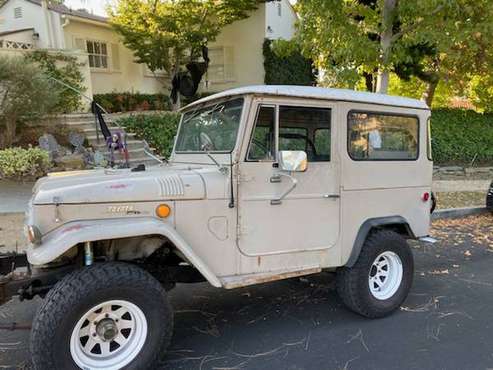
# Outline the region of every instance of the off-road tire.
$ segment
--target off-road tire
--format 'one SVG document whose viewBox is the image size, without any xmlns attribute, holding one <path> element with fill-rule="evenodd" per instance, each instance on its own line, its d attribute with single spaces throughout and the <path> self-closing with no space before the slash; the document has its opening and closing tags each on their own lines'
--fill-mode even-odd
<svg viewBox="0 0 493 370">
<path fill-rule="evenodd" d="M 412 252 L 407 242 L 402 236 L 395 232 L 388 230 L 378 230 L 370 233 L 362 248 L 358 259 L 352 267 L 345 267 L 338 269 L 336 277 L 336 285 L 337 291 L 344 304 L 351 310 L 363 316 L 370 318 L 376 318 L 386 316 L 398 308 L 406 298 L 411 288 L 414 270 L 414 262 Z M 368 280 L 371 267 L 376 258 L 382 253 L 387 251 L 394 252 L 400 259 L 402 263 L 403 271 L 402 279 L 399 287 L 395 293 L 389 298 L 384 300 L 380 300 L 374 297 L 371 293 Z"/>
<path fill-rule="evenodd" d="M 52 288 L 43 301 L 36 314 L 31 332 L 30 347 L 34 367 L 39 370 L 72 369 L 79 369 L 73 359 L 70 350 L 70 339 L 74 326 L 82 316 L 93 307 L 105 301 L 114 300 L 126 300 L 138 306 L 144 312 L 147 322 L 147 336 L 140 352 L 124 369 L 148 369 L 155 368 L 162 358 L 171 339 L 173 327 L 173 313 L 168 301 L 166 292 L 156 279 L 139 267 L 126 263 L 114 262 L 97 264 L 77 270 L 61 280 Z"/>
</svg>

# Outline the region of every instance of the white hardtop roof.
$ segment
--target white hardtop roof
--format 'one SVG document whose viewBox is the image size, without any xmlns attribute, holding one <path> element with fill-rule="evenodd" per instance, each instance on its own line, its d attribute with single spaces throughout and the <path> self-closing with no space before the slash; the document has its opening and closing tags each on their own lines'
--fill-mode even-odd
<svg viewBox="0 0 493 370">
<path fill-rule="evenodd" d="M 210 101 L 223 98 L 234 96 L 251 94 L 258 95 L 271 95 L 318 99 L 337 101 L 344 101 L 364 103 L 420 109 L 429 109 L 425 102 L 419 100 L 408 98 L 383 94 L 356 91 L 347 89 L 339 89 L 305 86 L 273 85 L 259 85 L 257 86 L 247 86 L 224 91 L 198 100 L 188 105 L 190 107 Z"/>
</svg>

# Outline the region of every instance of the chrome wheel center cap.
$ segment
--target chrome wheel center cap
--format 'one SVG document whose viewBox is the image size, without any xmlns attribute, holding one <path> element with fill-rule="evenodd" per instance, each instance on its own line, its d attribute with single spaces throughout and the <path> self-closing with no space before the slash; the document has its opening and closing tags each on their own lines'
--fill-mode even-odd
<svg viewBox="0 0 493 370">
<path fill-rule="evenodd" d="M 114 339 L 118 334 L 118 328 L 115 321 L 114 320 L 109 318 L 105 318 L 98 323 L 96 327 L 96 331 L 98 335 L 102 340 L 106 341 L 110 341 Z"/>
</svg>

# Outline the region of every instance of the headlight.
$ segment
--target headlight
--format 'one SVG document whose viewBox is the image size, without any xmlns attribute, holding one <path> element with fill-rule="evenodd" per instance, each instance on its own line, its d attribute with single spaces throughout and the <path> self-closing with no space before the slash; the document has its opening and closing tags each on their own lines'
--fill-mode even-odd
<svg viewBox="0 0 493 370">
<path fill-rule="evenodd" d="M 41 243 L 41 238 L 42 236 L 40 231 L 36 226 L 30 225 L 26 225 L 25 228 L 26 237 L 30 243 L 37 245 Z"/>
</svg>

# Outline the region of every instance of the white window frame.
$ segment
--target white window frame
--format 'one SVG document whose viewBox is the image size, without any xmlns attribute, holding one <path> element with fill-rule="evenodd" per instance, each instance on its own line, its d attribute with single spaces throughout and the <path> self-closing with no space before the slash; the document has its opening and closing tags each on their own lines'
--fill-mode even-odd
<svg viewBox="0 0 493 370">
<path fill-rule="evenodd" d="M 215 46 L 209 48 L 209 54 L 211 54 L 216 50 L 222 50 L 222 62 L 212 59 L 209 65 L 209 71 L 215 67 L 223 68 L 222 78 L 217 76 L 213 73 L 207 73 L 207 81 L 213 84 L 217 84 L 235 82 L 236 80 L 236 74 L 234 62 L 234 54 L 235 50 L 233 46 Z M 233 59 L 231 63 L 227 63 L 228 56 L 227 55 L 228 51 L 230 53 L 229 57 Z"/>
<path fill-rule="evenodd" d="M 110 51 L 111 43 L 101 40 L 89 39 L 85 38 L 86 53 L 88 54 L 89 64 L 90 69 L 96 71 L 110 71 L 111 60 Z M 106 59 L 106 67 L 97 67 L 91 66 L 91 56 L 103 58 L 104 56 Z M 93 43 L 93 47 L 96 44 L 100 44 L 100 46 L 105 45 L 106 50 L 106 54 L 100 53 L 96 53 L 94 49 L 93 52 L 89 52 L 88 43 Z M 102 47 L 101 50 L 99 51 L 102 51 Z"/>
</svg>

